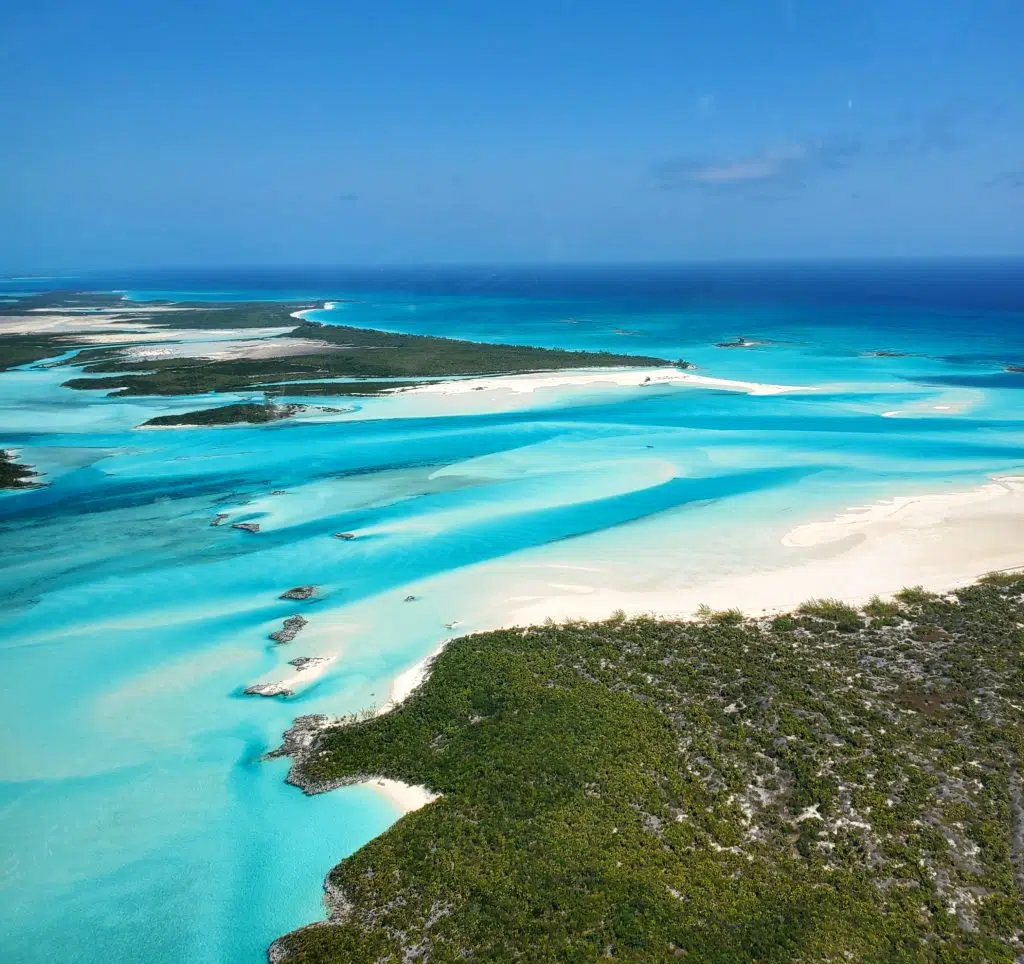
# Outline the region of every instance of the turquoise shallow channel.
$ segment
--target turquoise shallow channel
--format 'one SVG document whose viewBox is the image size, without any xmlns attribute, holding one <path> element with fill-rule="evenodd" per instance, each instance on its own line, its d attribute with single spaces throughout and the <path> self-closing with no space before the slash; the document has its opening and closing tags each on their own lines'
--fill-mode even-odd
<svg viewBox="0 0 1024 964">
<path fill-rule="evenodd" d="M 688 359 L 712 377 L 818 390 L 762 395 L 700 387 L 565 386 L 531 393 L 476 393 L 316 399 L 345 413 L 255 426 L 139 430 L 154 415 L 200 407 L 211 398 L 117 398 L 61 387 L 77 370 L 39 363 L 0 374 L 0 444 L 43 472 L 48 486 L 0 496 L 3 701 L 2 724 L 0 955 L 7 961 L 256 964 L 273 938 L 322 916 L 321 883 L 329 868 L 400 818 L 398 809 L 370 786 L 349 787 L 309 799 L 283 782 L 288 761 L 260 761 L 298 714 L 346 714 L 386 703 L 393 680 L 454 635 L 497 625 L 520 602 L 543 600 L 544 585 L 585 593 L 588 568 L 603 558 L 641 571 L 653 537 L 693 546 L 691 578 L 778 556 L 780 534 L 794 525 L 895 494 L 977 486 L 993 475 L 1024 472 L 1024 351 L 1024 266 L 1020 263 L 779 268 L 157 272 L 59 279 L 59 287 L 111 291 L 113 299 L 329 301 L 308 316 L 324 323 L 480 340 Z M 275 676 L 296 655 L 333 659 L 322 676 L 287 699 L 245 696 L 244 687 Z M 274 646 L 267 635 L 298 612 L 310 623 L 289 646 Z M 209 523 L 217 513 L 261 524 L 259 535 Z M 301 584 L 320 587 L 309 602 L 281 600 L 281 592 Z M 33 285 L 20 279 L 0 284 L 0 297 Z M 715 347 L 742 337 L 751 347 Z"/>
</svg>

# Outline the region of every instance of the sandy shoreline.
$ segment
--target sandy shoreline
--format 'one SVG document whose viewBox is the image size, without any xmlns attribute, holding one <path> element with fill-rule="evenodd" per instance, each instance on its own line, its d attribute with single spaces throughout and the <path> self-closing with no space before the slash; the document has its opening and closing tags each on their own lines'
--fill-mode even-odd
<svg viewBox="0 0 1024 964">
<path fill-rule="evenodd" d="M 1024 476 L 1003 476 L 969 489 L 896 497 L 840 511 L 833 518 L 797 525 L 781 536 L 785 551 L 774 565 L 757 567 L 704 581 L 673 582 L 671 573 L 650 589 L 632 590 L 613 584 L 614 574 L 599 566 L 573 567 L 583 577 L 570 583 L 547 581 L 545 593 L 526 596 L 507 595 L 496 601 L 487 629 L 542 624 L 546 619 L 602 621 L 621 609 L 628 615 L 648 614 L 668 618 L 693 618 L 701 604 L 716 609 L 738 608 L 750 616 L 793 610 L 809 598 L 834 597 L 861 606 L 873 596 L 889 597 L 906 586 L 921 586 L 939 593 L 972 583 L 987 572 L 1024 568 Z M 432 661 L 450 640 L 446 639 L 423 658 L 401 672 L 391 680 L 388 701 L 376 712 L 385 714 L 399 705 L 427 678 Z M 601 586 L 602 575 L 611 583 Z"/>
<path fill-rule="evenodd" d="M 424 657 L 404 670 L 392 679 L 389 688 L 389 696 L 387 702 L 377 709 L 376 715 L 382 715 L 391 711 L 406 700 L 426 679 L 429 674 L 430 665 L 452 638 L 448 638 L 439 643 L 433 650 Z"/>
<path fill-rule="evenodd" d="M 733 380 L 699 375 L 678 368 L 665 366 L 658 368 L 559 369 L 554 371 L 473 378 L 463 378 L 456 381 L 438 382 L 390 390 L 384 394 L 459 395 L 479 391 L 505 391 L 515 393 L 530 393 L 540 390 L 558 388 L 607 386 L 624 387 L 687 386 L 738 392 L 754 395 L 771 395 L 817 391 L 816 387 L 794 386 Z"/>
<path fill-rule="evenodd" d="M 408 813 L 417 810 L 439 798 L 439 794 L 432 793 L 422 786 L 412 785 L 399 781 L 381 777 L 374 777 L 357 785 L 368 787 L 386 798 L 404 813 Z"/>
</svg>

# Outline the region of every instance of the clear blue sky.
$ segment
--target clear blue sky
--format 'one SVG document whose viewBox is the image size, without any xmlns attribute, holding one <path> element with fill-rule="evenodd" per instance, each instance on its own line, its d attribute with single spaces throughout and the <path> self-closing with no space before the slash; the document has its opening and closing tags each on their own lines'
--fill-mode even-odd
<svg viewBox="0 0 1024 964">
<path fill-rule="evenodd" d="M 515 261 L 587 261 L 1024 254 L 1024 2 L 1013 0 L 524 0 L 501 4 L 482 0 L 5 0 L 0 18 L 0 271 L 31 271 L 146 265 Z"/>
</svg>

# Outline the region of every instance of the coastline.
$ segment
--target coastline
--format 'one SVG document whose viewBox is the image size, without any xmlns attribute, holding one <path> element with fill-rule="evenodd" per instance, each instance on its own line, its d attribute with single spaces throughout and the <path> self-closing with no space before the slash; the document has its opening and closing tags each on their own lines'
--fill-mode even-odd
<svg viewBox="0 0 1024 964">
<path fill-rule="evenodd" d="M 665 584 L 644 592 L 600 585 L 601 566 L 574 567 L 581 578 L 573 583 L 549 582 L 550 593 L 528 602 L 512 594 L 496 605 L 492 618 L 473 622 L 471 634 L 565 621 L 600 622 L 621 611 L 627 615 L 672 619 L 693 619 L 704 605 L 714 610 L 738 609 L 750 618 L 790 611 L 811 598 L 836 598 L 855 606 L 865 605 L 875 596 L 887 598 L 911 585 L 940 594 L 972 582 L 989 573 L 1024 568 L 1024 518 L 1024 475 L 1005 475 L 970 488 L 883 499 L 837 511 L 831 518 L 800 523 L 782 533 L 780 545 L 802 559 L 732 573 L 704 582 Z M 390 678 L 387 702 L 366 712 L 380 717 L 400 707 L 428 678 L 435 660 L 458 634 L 448 634 L 426 654 Z M 308 673 L 304 680 L 312 681 L 319 673 Z"/>
</svg>

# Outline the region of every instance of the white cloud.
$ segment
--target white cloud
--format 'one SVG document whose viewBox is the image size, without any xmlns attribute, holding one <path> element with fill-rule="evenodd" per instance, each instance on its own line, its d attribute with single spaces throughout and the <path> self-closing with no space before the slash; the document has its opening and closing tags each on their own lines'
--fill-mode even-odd
<svg viewBox="0 0 1024 964">
<path fill-rule="evenodd" d="M 770 149 L 757 156 L 727 163 L 711 165 L 695 170 L 691 173 L 691 179 L 699 183 L 710 184 L 717 184 L 741 181 L 757 181 L 776 177 L 782 173 L 786 165 L 804 158 L 807 154 L 806 148 L 798 143 Z"/>
</svg>

